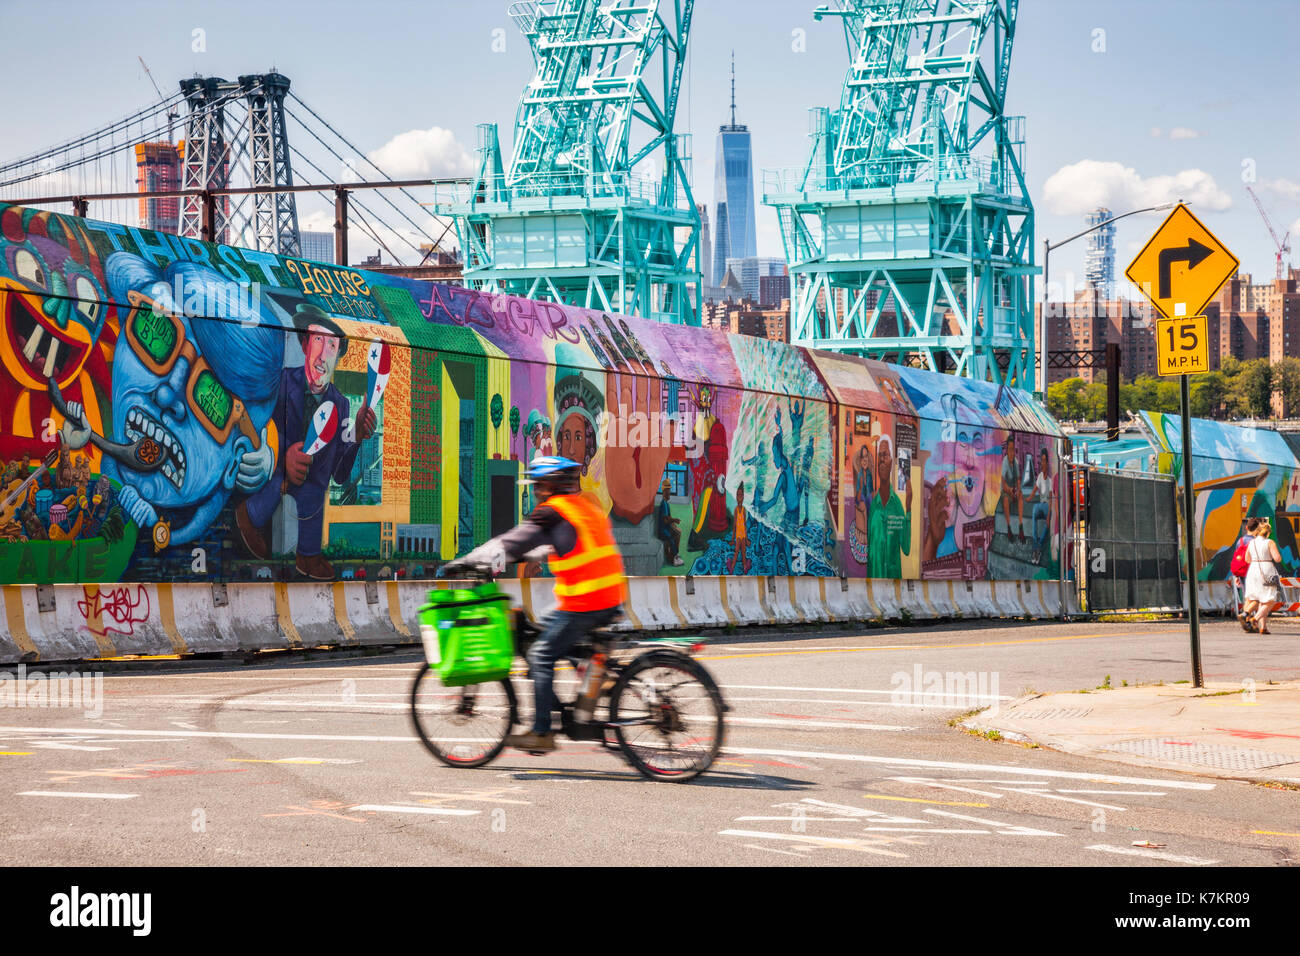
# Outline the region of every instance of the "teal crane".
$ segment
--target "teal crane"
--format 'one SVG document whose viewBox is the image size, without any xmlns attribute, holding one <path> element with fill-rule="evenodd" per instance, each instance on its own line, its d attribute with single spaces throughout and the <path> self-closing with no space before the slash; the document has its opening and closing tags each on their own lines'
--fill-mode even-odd
<svg viewBox="0 0 1300 956">
<path fill-rule="evenodd" d="M 437 206 L 454 218 L 464 256 L 464 277 L 472 287 L 678 323 L 699 324 L 700 307 L 699 218 L 688 181 L 689 140 L 674 133 L 694 0 L 543 0 L 514 3 L 508 10 L 530 45 L 536 68 L 519 101 L 510 166 L 504 167 L 496 124 L 480 125 L 477 171 L 469 187 Z"/>
<path fill-rule="evenodd" d="M 840 22 L 851 61 L 837 109 L 812 109 L 810 159 L 804 168 L 763 171 L 764 203 L 776 209 L 792 281 L 791 321 L 792 341 L 1027 388 L 1034 382 L 1033 209 L 1023 175 L 1024 118 L 1005 116 L 1004 109 L 1018 6 L 1017 0 L 839 0 L 814 10 L 814 19 Z"/>
</svg>

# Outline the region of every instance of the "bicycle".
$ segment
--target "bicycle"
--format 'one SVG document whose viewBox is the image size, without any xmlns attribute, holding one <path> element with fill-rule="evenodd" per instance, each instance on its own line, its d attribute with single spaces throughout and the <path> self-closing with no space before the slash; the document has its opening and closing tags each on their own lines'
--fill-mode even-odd
<svg viewBox="0 0 1300 956">
<path fill-rule="evenodd" d="M 725 731 L 724 713 L 728 708 L 710 672 L 685 652 L 663 641 L 625 640 L 608 631 L 596 630 L 567 656 L 582 675 L 576 699 L 560 702 L 559 732 L 574 741 L 599 741 L 604 748 L 620 752 L 635 769 L 650 780 L 684 782 L 708 771 L 722 748 Z M 504 748 L 506 737 L 520 721 L 517 695 L 510 677 L 450 687 L 441 680 L 442 644 L 426 631 L 425 608 L 421 608 L 426 657 L 414 679 L 411 692 L 412 720 L 422 742 L 440 762 L 455 768 L 480 768 L 495 759 Z M 460 603 L 458 609 L 510 601 L 496 585 L 490 572 L 482 568 L 460 564 L 447 566 L 478 581 L 471 598 Z M 540 632 L 516 607 L 507 616 L 515 657 L 524 657 Z M 472 613 L 442 627 L 484 627 L 488 617 Z M 602 702 L 607 705 L 607 718 L 595 720 L 595 711 Z"/>
</svg>

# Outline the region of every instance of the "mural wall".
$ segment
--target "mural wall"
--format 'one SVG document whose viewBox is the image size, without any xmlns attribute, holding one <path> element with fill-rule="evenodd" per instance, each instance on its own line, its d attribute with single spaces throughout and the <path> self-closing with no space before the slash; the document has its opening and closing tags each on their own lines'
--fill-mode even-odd
<svg viewBox="0 0 1300 956">
<path fill-rule="evenodd" d="M 511 526 L 536 503 L 516 481 L 533 456 L 559 453 L 583 463 L 582 488 L 608 510 L 631 574 L 800 574 L 942 579 L 1051 578 L 1057 569 L 1057 425 L 1025 393 L 947 376 L 769 342 L 288 258 L 0 204 L 0 582 L 343 580 L 430 577 L 438 565 Z"/>
<path fill-rule="evenodd" d="M 1229 577 L 1232 554 L 1248 517 L 1268 517 L 1283 560 L 1280 570 L 1289 576 L 1300 572 L 1300 463 L 1288 442 L 1279 432 L 1238 426 L 1205 419 L 1192 419 L 1192 447 L 1199 571 L 1199 580 L 1223 580 Z M 1180 415 L 1140 412 L 1139 419 L 1157 453 L 1157 468 L 1163 473 L 1181 476 L 1183 450 Z"/>
</svg>

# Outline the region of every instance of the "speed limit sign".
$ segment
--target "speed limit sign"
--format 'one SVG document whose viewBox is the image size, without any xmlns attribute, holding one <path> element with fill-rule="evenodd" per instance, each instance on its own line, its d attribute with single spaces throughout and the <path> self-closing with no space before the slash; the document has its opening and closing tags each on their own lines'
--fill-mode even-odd
<svg viewBox="0 0 1300 956">
<path fill-rule="evenodd" d="M 1160 376 L 1178 376 L 1210 371 L 1209 360 L 1208 321 L 1205 315 L 1187 317 L 1158 319 L 1156 332 L 1157 358 L 1156 367 Z"/>
</svg>

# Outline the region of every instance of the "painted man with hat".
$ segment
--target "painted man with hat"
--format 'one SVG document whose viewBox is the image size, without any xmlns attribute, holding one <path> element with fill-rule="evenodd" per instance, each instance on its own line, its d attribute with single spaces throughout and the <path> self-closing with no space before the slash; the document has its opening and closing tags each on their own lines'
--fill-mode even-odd
<svg viewBox="0 0 1300 956">
<path fill-rule="evenodd" d="M 236 509 L 236 520 L 246 549 L 261 560 L 270 559 L 268 526 L 283 493 L 294 497 L 298 514 L 296 566 L 298 573 L 317 580 L 333 580 L 335 571 L 321 553 L 324 510 L 329 482 L 345 483 L 351 474 L 361 442 L 371 437 L 378 423 L 374 410 L 364 406 L 353 429 L 339 428 L 325 446 L 310 456 L 302 448 L 314 413 L 326 401 L 334 402 L 340 424 L 350 420 L 349 402 L 332 382 L 333 372 L 349 344 L 343 331 L 329 315 L 313 304 L 301 303 L 293 318 L 305 358 L 304 366 L 283 369 L 274 419 L 283 449 L 270 480 Z"/>
</svg>

